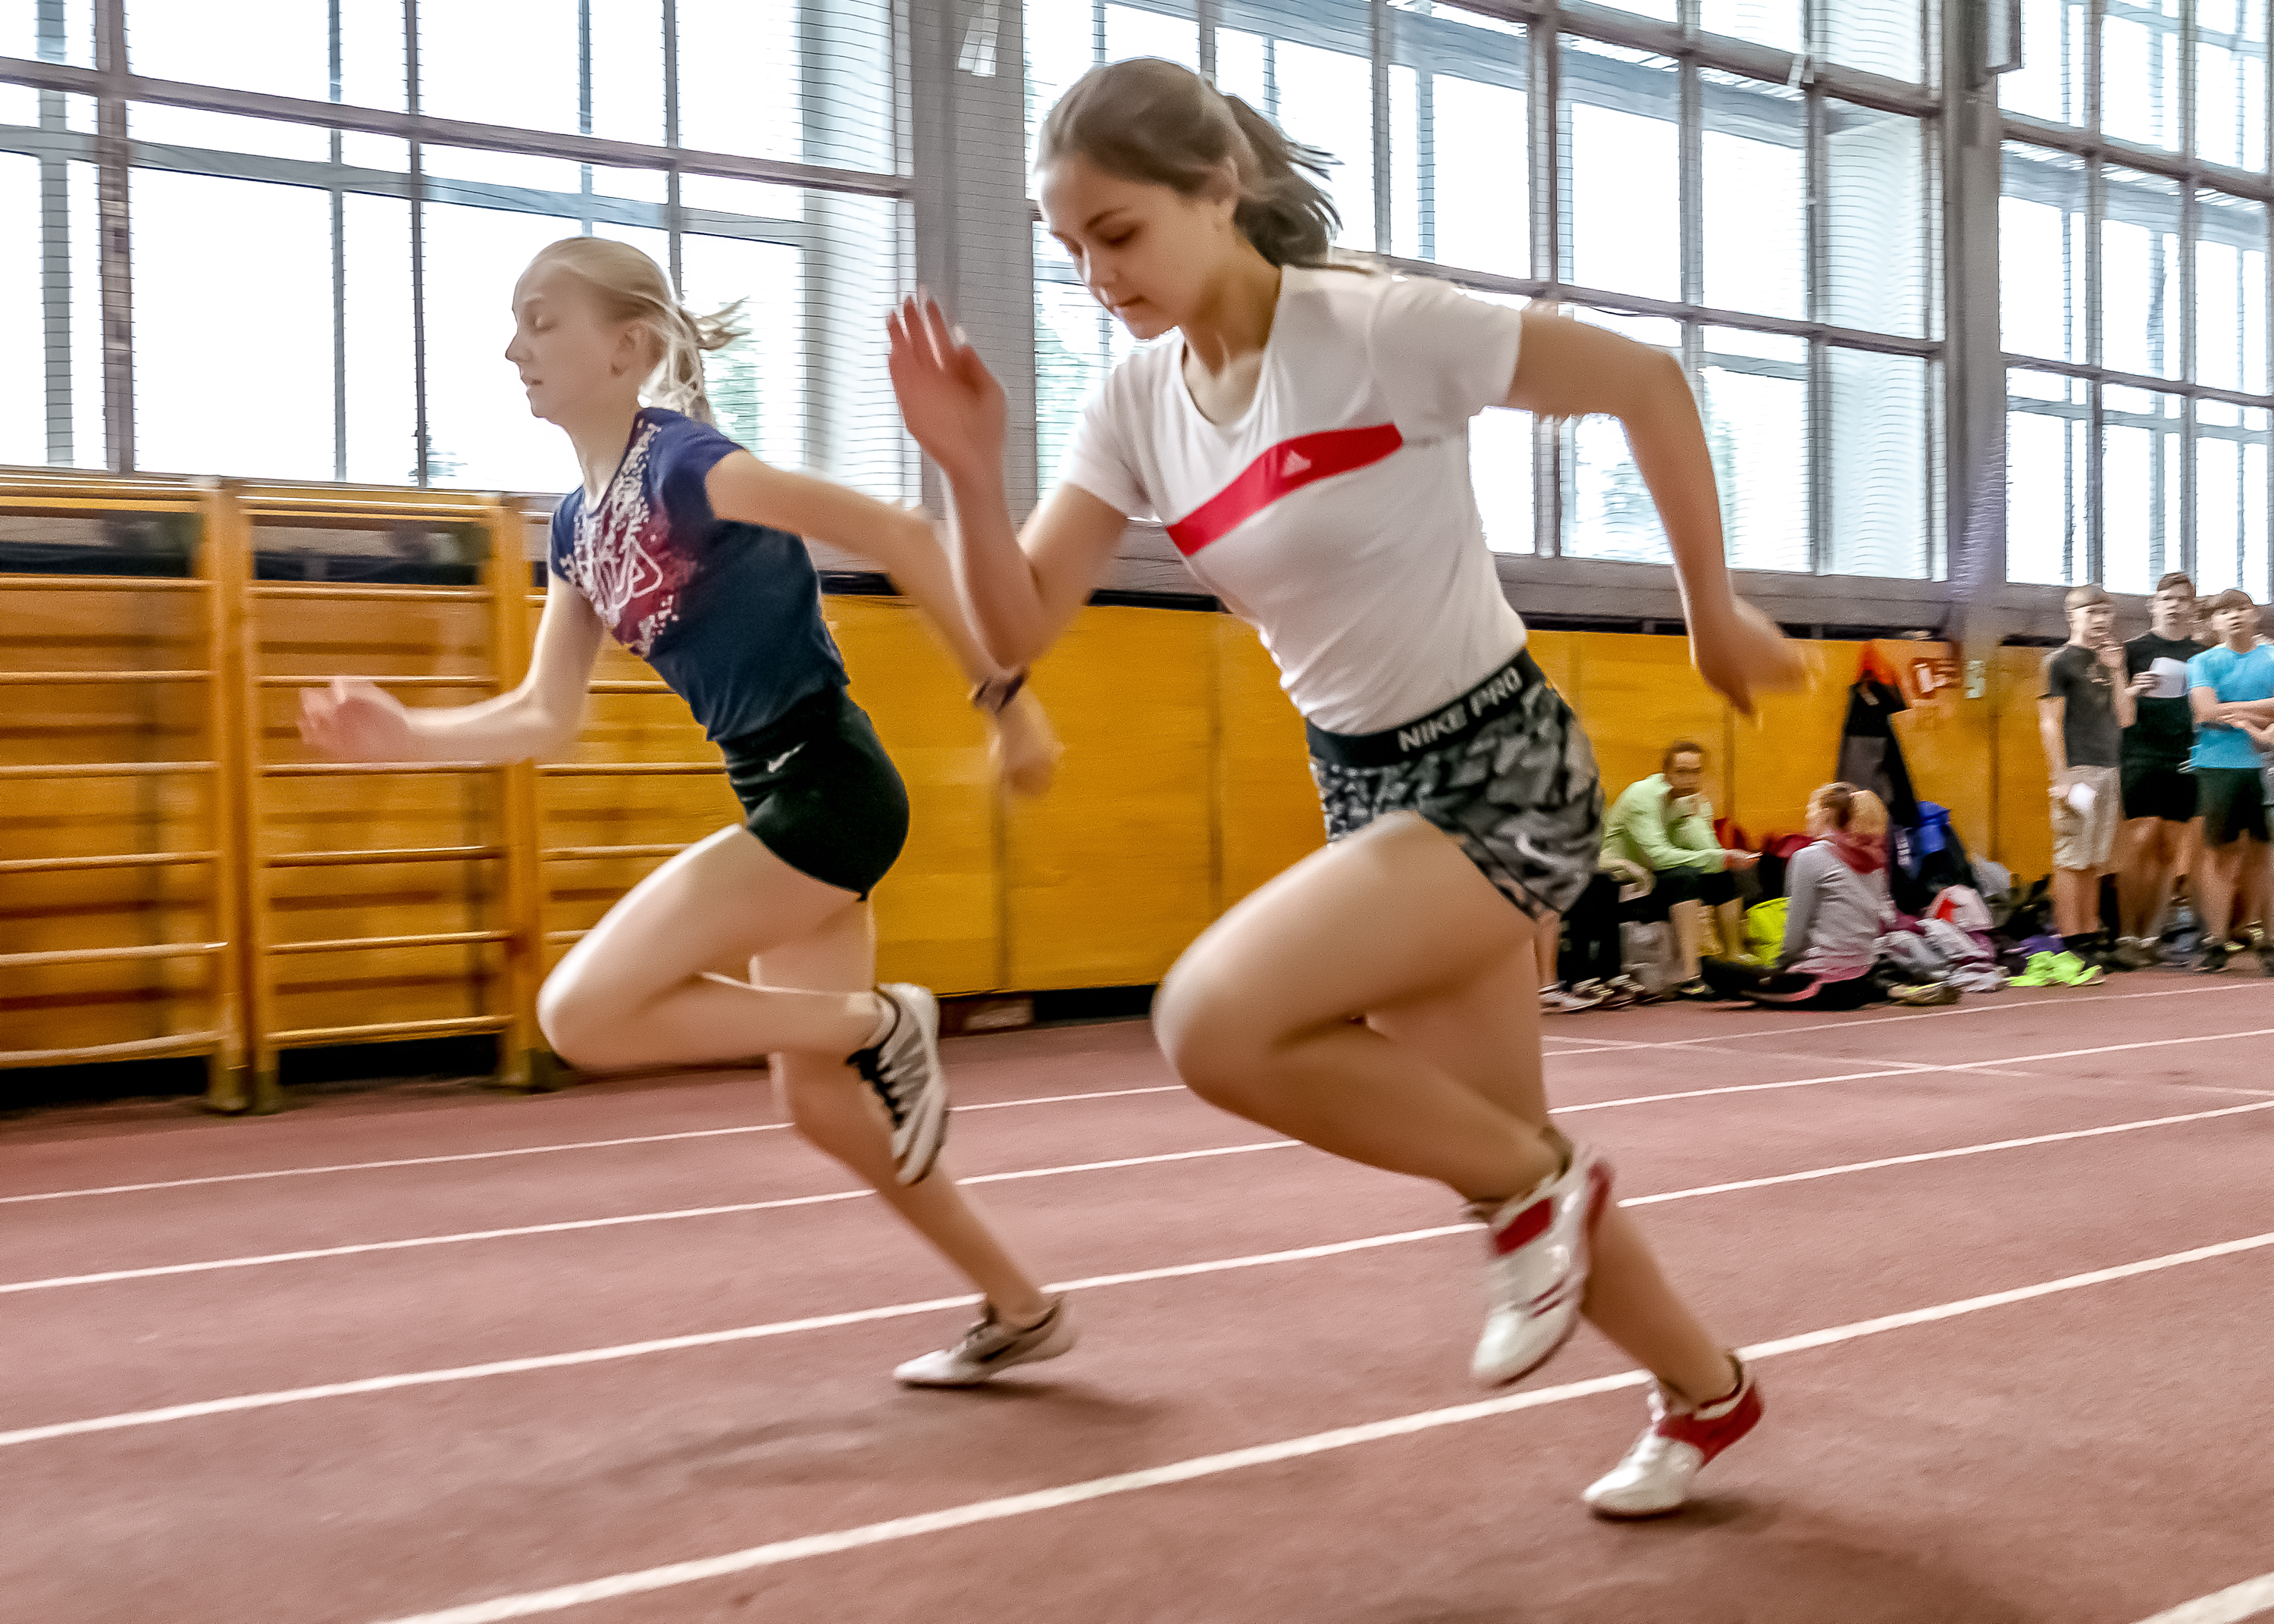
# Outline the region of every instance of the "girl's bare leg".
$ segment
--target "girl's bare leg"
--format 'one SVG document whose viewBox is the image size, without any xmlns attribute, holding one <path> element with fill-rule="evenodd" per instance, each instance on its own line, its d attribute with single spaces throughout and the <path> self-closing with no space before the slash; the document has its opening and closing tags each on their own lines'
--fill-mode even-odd
<svg viewBox="0 0 2274 1624">
<path fill-rule="evenodd" d="M 817 991 L 753 986 L 709 972 L 806 937 L 857 902 L 852 892 L 810 877 L 784 863 L 744 828 L 732 825 L 677 854 L 642 880 L 564 958 L 539 992 L 538 1020 L 554 1050 L 578 1068 L 591 1070 L 748 1061 L 773 1051 L 810 1052 L 839 1061 L 867 1043 L 880 1018 L 880 1002 L 869 989 Z"/>
<path fill-rule="evenodd" d="M 1534 929 L 1537 964 L 1537 985 L 1543 989 L 1555 987 L 1560 983 L 1558 959 L 1562 922 L 1561 914 L 1550 914 L 1538 921 Z"/>
<path fill-rule="evenodd" d="M 889 1119 L 873 1092 L 848 1064 L 813 1053 L 778 1052 L 770 1057 L 778 1097 L 803 1137 L 868 1183 L 979 1289 L 1009 1323 L 1020 1326 L 1042 1318 L 1049 1300 L 1010 1254 L 946 1170 L 945 1155 L 932 1175 L 912 1187 L 898 1184 L 891 1151 Z M 840 911 L 810 937 L 769 951 L 751 962 L 751 979 L 773 988 L 844 992 L 865 989 L 875 981 L 873 915 L 865 903 Z"/>
<path fill-rule="evenodd" d="M 864 1042 L 875 1022 L 873 929 L 869 906 L 786 866 L 739 826 L 692 847 L 636 887 L 557 968 L 540 998 L 546 1032 L 564 1057 L 592 1070 L 742 1061 L 767 1054 L 779 1098 L 802 1136 L 875 1189 L 1014 1326 L 1041 1318 L 1048 1303 L 940 1164 L 918 1185 L 898 1184 L 883 1103 L 844 1058 Z M 748 961 L 753 985 L 708 973 L 709 965 Z"/>
<path fill-rule="evenodd" d="M 1532 1188 L 1561 1162 L 1560 1137 L 1551 1132 L 1542 1082 L 1533 924 L 1482 877 L 1455 843 L 1411 814 L 1399 814 L 1306 859 L 1235 907 L 1186 952 L 1156 998 L 1156 1022 L 1164 1050 L 1189 1086 L 1226 1109 L 1352 1160 L 1442 1182 L 1472 1200 L 1506 1198 Z M 1614 1205 L 1600 1226 L 1586 1315 L 1641 1364 L 1683 1396 L 1704 1402 L 1728 1391 L 1733 1379 L 1726 1356 L 1663 1280 L 1637 1225 Z"/>
</svg>

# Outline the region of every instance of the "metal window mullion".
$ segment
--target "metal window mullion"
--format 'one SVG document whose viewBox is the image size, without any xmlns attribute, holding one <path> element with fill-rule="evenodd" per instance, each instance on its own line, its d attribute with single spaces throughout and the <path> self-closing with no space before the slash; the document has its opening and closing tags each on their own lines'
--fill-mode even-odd
<svg viewBox="0 0 2274 1624">
<path fill-rule="evenodd" d="M 1199 71 L 1213 84 L 1217 75 L 1217 33 L 1220 0 L 1196 0 L 1194 16 L 1198 36 Z"/>
<path fill-rule="evenodd" d="M 2105 456 L 2104 385 L 2097 379 L 2088 386 L 2090 409 L 2087 453 L 2086 498 L 2086 553 L 2079 581 L 2101 582 L 2105 566 Z M 2105 365 L 2104 342 L 2105 319 L 2102 242 L 2105 206 L 2105 176 L 2097 162 L 2088 165 L 2086 173 L 2085 248 L 2087 353 L 2090 365 Z M 2099 0 L 2095 0 L 2094 13 L 2098 14 Z"/>
<path fill-rule="evenodd" d="M 2188 160 L 2198 157 L 2196 118 L 2197 95 L 2196 71 L 2199 0 L 2181 0 L 2181 23 L 2178 45 L 2180 55 L 2179 71 L 2180 138 L 2176 148 Z"/>
<path fill-rule="evenodd" d="M 72 287 L 68 162 L 49 151 L 39 156 L 41 311 L 47 462 L 67 467 L 75 461 L 74 405 L 71 316 Z M 64 0 L 38 0 L 36 13 L 37 46 L 41 60 L 66 61 Z M 64 92 L 43 89 L 38 93 L 38 124 L 43 133 L 59 133 L 68 129 L 67 102 Z"/>
<path fill-rule="evenodd" d="M 1416 71 L 1414 142 L 1417 191 L 1417 240 L 1414 257 L 1429 262 L 1436 259 L 1435 233 L 1434 137 L 1434 73 L 1425 67 Z"/>
<path fill-rule="evenodd" d="M 1702 99 L 1699 73 L 1695 61 L 1685 59 L 1677 64 L 1677 137 L 1679 243 L 1679 286 L 1683 303 L 1693 306 L 1704 305 L 1704 185 L 1702 169 Z M 1703 341 L 1701 325 L 1687 318 L 1680 325 L 1680 357 L 1703 416 L 1706 404 L 1702 376 Z M 1685 32 L 1694 34 L 1698 0 L 1681 0 Z"/>
<path fill-rule="evenodd" d="M 577 48 L 579 111 L 579 134 L 590 137 L 593 133 L 592 92 L 591 13 L 591 0 L 577 0 Z M 589 199 L 594 193 L 592 166 L 589 162 L 579 164 L 581 196 Z M 580 214 L 581 234 L 588 237 L 593 234 L 594 220 L 588 204 Z"/>
<path fill-rule="evenodd" d="M 1679 242 L 1679 284 L 1683 303 L 1698 307 L 1704 305 L 1704 183 L 1702 170 L 1702 99 L 1698 71 L 1694 62 L 1678 63 L 1677 139 Z"/>
<path fill-rule="evenodd" d="M 411 313 L 414 399 L 415 483 L 422 488 L 429 485 L 431 446 L 426 360 L 425 282 L 424 229 L 425 195 L 422 143 L 415 138 L 409 144 Z M 418 0 L 403 0 L 406 105 L 414 116 L 421 109 L 421 93 L 418 44 Z"/>
<path fill-rule="evenodd" d="M 1562 174 L 1570 139 L 1561 97 L 1559 8 L 1550 0 L 1543 14 L 1530 25 L 1527 34 L 1527 103 L 1530 114 L 1532 259 L 1533 271 L 1546 279 L 1540 299 L 1550 306 L 1557 303 L 1568 269 L 1569 235 L 1564 220 Z M 1545 417 L 1534 417 L 1532 434 L 1535 555 L 1562 556 L 1566 431 Z"/>
<path fill-rule="evenodd" d="M 131 219 L 127 109 L 123 89 L 127 71 L 124 0 L 97 0 L 95 13 L 96 71 L 103 81 L 97 117 L 99 260 L 103 355 L 103 390 L 107 462 L 112 472 L 128 473 L 135 470 Z"/>
<path fill-rule="evenodd" d="M 1832 411 L 1829 345 L 1820 335 L 1810 338 L 1806 391 L 1807 553 L 1811 573 L 1825 574 L 1833 567 L 1832 508 Z M 1804 310 L 1811 322 L 1826 322 L 1830 309 L 1828 147 L 1824 97 L 1812 85 L 1805 93 L 1803 106 L 1804 245 Z M 1812 5 L 1805 42 L 1813 43 L 1815 32 Z"/>
<path fill-rule="evenodd" d="M 344 187 L 338 183 L 336 177 L 328 190 L 331 240 L 335 478 L 343 482 L 348 478 L 348 405 L 345 287 Z M 343 70 L 340 0 L 328 0 L 328 58 L 329 97 L 335 102 L 342 99 Z M 335 171 L 343 166 L 343 136 L 335 128 L 329 132 L 328 154 Z"/>
<path fill-rule="evenodd" d="M 1389 76 L 1392 31 L 1395 24 L 1389 0 L 1369 0 L 1369 58 L 1371 98 L 1374 247 L 1376 252 L 1389 252 L 1393 244 L 1392 162 Z"/>
<path fill-rule="evenodd" d="M 677 0 L 662 0 L 661 18 L 663 59 L 665 146 L 675 154 L 681 146 Z M 675 159 L 666 170 L 666 223 L 669 272 L 674 290 L 683 294 L 682 236 L 684 224 L 681 187 L 681 171 Z"/>
<path fill-rule="evenodd" d="M 2184 188 L 2180 195 L 2179 327 L 2181 380 L 2191 387 L 2199 380 L 2197 311 L 2198 296 L 2196 241 L 2201 227 L 2199 193 L 2193 186 Z M 2196 476 L 2198 403 L 2192 393 L 2183 396 L 2180 425 L 2180 478 L 2178 547 L 2166 539 L 2164 561 L 2157 575 L 2176 569 L 2195 572 L 2198 519 Z M 2190 31 L 2194 6 L 2187 6 Z"/>
</svg>

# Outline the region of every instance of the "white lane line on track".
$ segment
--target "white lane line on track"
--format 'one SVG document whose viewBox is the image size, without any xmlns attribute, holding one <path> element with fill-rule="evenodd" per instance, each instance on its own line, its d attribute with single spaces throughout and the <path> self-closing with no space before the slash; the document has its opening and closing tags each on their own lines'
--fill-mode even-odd
<svg viewBox="0 0 2274 1624">
<path fill-rule="evenodd" d="M 768 1123 L 711 1129 L 502 1148 L 494 1150 L 256 1170 L 231 1174 L 5 1195 L 0 1195 L 0 1205 L 55 1200 L 327 1174 L 425 1166 L 786 1131 L 788 1123 Z M 1181 1084 L 1022 1098 L 953 1106 L 953 1112 L 966 1113 L 1185 1091 Z"/>
<path fill-rule="evenodd" d="M 1939 1064 L 1906 1062 L 1869 1070 L 1811 1078 L 1728 1086 L 1556 1106 L 1553 1109 L 1557 1116 L 1631 1106 L 1817 1086 L 1830 1083 L 1975 1071 L 1986 1068 L 2199 1043 L 2274 1035 L 2274 1026 L 2234 1033 L 2210 1034 Z"/>
<path fill-rule="evenodd" d="M 1003 1520 L 1502 1416 L 1644 1385 L 1645 1375 L 1637 1371 L 1373 1422 L 829 1532 L 763 1544 L 714 1557 L 674 1563 L 389 1620 L 386 1624 L 492 1624 L 983 1523 Z M 2273 1246 L 2274 1231 L 2244 1238 L 1764 1342 L 1740 1350 L 1757 1362 Z M 2223 1624 L 2248 1613 L 2212 1612 L 2197 1618 L 2181 1612 L 2144 1624 Z"/>
<path fill-rule="evenodd" d="M 30 1280 L 0 1284 L 0 1295 L 251 1267 L 460 1244 L 810 1207 L 868 1198 L 873 1192 L 860 1188 L 808 1196 L 519 1226 Z M 2201 1034 L 1944 1065 L 1901 1061 L 1890 1067 L 1817 1077 L 1635 1096 L 1553 1108 L 1557 1116 L 1686 1100 L 1787 1089 L 1842 1082 L 1969 1071 L 1979 1064 L 2009 1064 L 2271 1035 L 2274 1026 L 2237 1033 Z M 975 1176 L 958 1180 L 967 1184 L 1009 1182 L 1297 1147 L 1299 1141 L 1281 1139 L 1154 1155 Z"/>
<path fill-rule="evenodd" d="M 799 1197 L 634 1214 L 206 1260 L 0 1283 L 0 1295 L 202 1273 L 459 1244 L 817 1206 L 873 1197 L 873 1190 L 860 1188 Z M 963 1186 L 1005 1183 L 1297 1147 L 1300 1141 L 1282 1139 L 965 1177 L 956 1181 Z"/>
<path fill-rule="evenodd" d="M 918 1315 L 974 1304 L 978 1298 L 966 1295 L 573 1351 L 228 1397 L 0 1432 L 0 1447 L 306 1402 L 587 1365 Z M 1626 1207 L 1648 1206 L 1873 1170 L 2248 1114 L 2274 1108 L 2273 1101 L 1969 1146 L 1623 1199 Z M 1458 1223 L 1299 1248 L 1053 1282 L 1053 1291 L 1083 1290 L 1310 1260 L 1470 1233 L 1475 1225 Z"/>
<path fill-rule="evenodd" d="M 103 1196 L 278 1178 L 434 1165 L 781 1131 L 791 1124 L 774 1123 L 433 1155 L 256 1170 L 224 1175 L 0 1195 L 0 1205 Z M 1632 1041 L 1544 1034 L 1542 1042 L 1577 1046 L 1543 1051 L 1550 1057 L 1575 1057 L 1616 1051 L 1677 1049 L 1727 1041 L 1827 1030 L 1852 1030 L 1863 1026 L 2006 1011 L 2066 1002 L 2059 996 L 1881 1017 L 1875 1020 L 1779 1026 L 1757 1031 L 1665 1041 Z M 959 1113 L 1183 1092 L 1183 1084 L 1173 1084 L 1015 1099 L 952 1107 Z M 2108 995 L 2091 1001 L 2097 1003 L 2247 990 L 2247 985 L 2187 987 L 2150 992 Z M 1982 1071 L 1994 1061 L 1975 1065 L 1931 1066 L 1916 1062 L 1917 1069 Z"/>
<path fill-rule="evenodd" d="M 2153 1615 L 2139 1624 L 2235 1624 L 2274 1611 L 2274 1574 L 2268 1574 Z"/>
</svg>

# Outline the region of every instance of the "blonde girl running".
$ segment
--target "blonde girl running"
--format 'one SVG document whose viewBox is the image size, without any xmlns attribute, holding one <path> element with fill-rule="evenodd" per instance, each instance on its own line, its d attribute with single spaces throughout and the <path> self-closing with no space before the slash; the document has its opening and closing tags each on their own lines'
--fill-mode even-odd
<svg viewBox="0 0 2274 1624">
<path fill-rule="evenodd" d="M 876 984 L 870 893 L 900 853 L 909 812 L 903 784 L 858 704 L 822 614 L 817 577 L 801 537 L 815 537 L 873 560 L 923 608 L 975 685 L 975 702 L 992 718 L 1000 765 L 1015 784 L 1046 784 L 1057 749 L 1038 706 L 980 650 L 956 603 L 949 566 L 928 521 L 829 482 L 768 467 L 712 426 L 701 355 L 732 340 L 726 321 L 686 312 L 659 267 L 636 248 L 599 238 L 568 238 L 540 252 L 514 289 L 512 362 L 535 414 L 566 431 L 584 476 L 553 519 L 548 590 L 529 676 L 512 692 L 470 707 L 407 709 L 373 683 L 344 678 L 304 699 L 302 733 L 315 748 L 346 759 L 514 761 L 561 755 L 580 730 L 591 670 L 605 633 L 649 662 L 717 743 L 747 817 L 678 853 L 640 882 L 566 955 L 540 991 L 538 1019 L 553 1049 L 581 1070 L 738 1064 L 764 1054 L 785 1111 L 805 1138 L 869 1184 L 983 1294 L 984 1316 L 958 1346 L 900 1366 L 897 1377 L 914 1385 L 967 1385 L 1073 1345 L 1068 1313 L 1023 1270 L 949 1176 L 933 1176 L 948 1119 L 933 997 L 922 987 Z M 747 982 L 712 971 L 747 962 Z"/>
<path fill-rule="evenodd" d="M 1741 708 L 1757 686 L 1797 680 L 1799 661 L 1772 625 L 1732 596 L 1711 462 L 1690 390 L 1673 358 L 1594 327 L 1467 298 L 1446 284 L 1329 267 L 1333 208 L 1313 178 L 1327 161 L 1179 65 L 1142 59 L 1094 69 L 1049 114 L 1037 150 L 1043 214 L 1095 295 L 1140 341 L 1174 335 L 1125 360 L 1086 409 L 1054 489 L 1019 534 L 1003 495 L 1004 396 L 980 360 L 930 300 L 909 300 L 892 321 L 893 378 L 906 421 L 950 482 L 958 585 L 990 654 L 1020 667 L 1050 646 L 1102 575 L 1131 516 L 1156 514 L 1201 581 L 1261 632 L 1306 725 L 1331 843 L 1236 906 L 1187 950 L 1158 991 L 1155 1019 L 1163 1052 L 1192 1088 L 1228 1110 L 1354 1161 L 1443 1183 L 1468 1202 L 1487 1233 L 1488 1316 L 1472 1365 L 1486 1382 L 1512 1382 L 1546 1362 L 1585 1317 L 1658 1377 L 1651 1425 L 1620 1466 L 1585 1493 L 1604 1515 L 1654 1515 L 1682 1505 L 1698 1468 L 1754 1425 L 1761 1409 L 1751 1378 L 1667 1285 L 1638 1228 L 1609 1197 L 1609 1164 L 1551 1126 L 1541 1078 L 1534 930 L 1575 899 L 1595 866 L 1603 801 L 1589 743 L 1525 649 L 1525 626 L 1502 597 L 1470 484 L 1466 423 L 1486 407 L 1619 417 L 1671 541 L 1698 669 Z"/>
</svg>

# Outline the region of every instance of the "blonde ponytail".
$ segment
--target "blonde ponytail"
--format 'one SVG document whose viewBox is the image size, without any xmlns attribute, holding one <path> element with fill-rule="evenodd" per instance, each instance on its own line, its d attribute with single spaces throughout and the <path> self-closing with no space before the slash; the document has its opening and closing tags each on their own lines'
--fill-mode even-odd
<svg viewBox="0 0 2274 1624">
<path fill-rule="evenodd" d="M 730 345 L 744 331 L 737 320 L 745 302 L 740 300 L 710 315 L 698 315 L 681 304 L 662 267 L 639 249 L 612 239 L 578 237 L 559 240 L 538 252 L 529 269 L 556 263 L 591 285 L 611 319 L 640 323 L 653 338 L 657 360 L 640 389 L 651 404 L 709 423 L 714 421 L 706 394 L 703 354 Z"/>
</svg>

